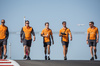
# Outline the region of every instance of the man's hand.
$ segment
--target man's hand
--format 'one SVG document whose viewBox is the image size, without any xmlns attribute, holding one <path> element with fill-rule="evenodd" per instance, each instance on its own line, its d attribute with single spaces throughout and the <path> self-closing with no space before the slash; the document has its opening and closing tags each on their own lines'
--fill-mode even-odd
<svg viewBox="0 0 100 66">
<path fill-rule="evenodd" d="M 96 40 L 96 43 L 98 43 L 98 40 Z"/>
<path fill-rule="evenodd" d="M 21 36 L 21 41 L 20 41 L 22 44 L 22 38 Z"/>
<path fill-rule="evenodd" d="M 43 37 L 48 37 L 48 33 L 47 35 L 43 35 Z"/>
<path fill-rule="evenodd" d="M 86 41 L 88 45 L 88 43 L 90 42 Z"/>
<path fill-rule="evenodd" d="M 33 36 L 33 41 L 35 41 L 35 36 Z"/>
<path fill-rule="evenodd" d="M 70 41 L 72 41 L 72 38 L 70 38 Z"/>
<path fill-rule="evenodd" d="M 52 44 L 54 44 L 54 41 L 52 41 Z"/>
<path fill-rule="evenodd" d="M 22 43 L 22 39 L 20 42 Z"/>
<path fill-rule="evenodd" d="M 32 40 L 35 41 L 35 39 Z"/>
<path fill-rule="evenodd" d="M 48 34 L 45 36 L 48 37 Z"/>
</svg>

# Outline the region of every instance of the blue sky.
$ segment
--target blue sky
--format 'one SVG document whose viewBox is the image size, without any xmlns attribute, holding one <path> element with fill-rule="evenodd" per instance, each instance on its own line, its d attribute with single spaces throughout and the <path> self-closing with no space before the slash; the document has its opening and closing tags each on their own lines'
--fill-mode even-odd
<svg viewBox="0 0 100 66">
<path fill-rule="evenodd" d="M 26 19 L 30 21 L 30 26 L 32 26 L 34 28 L 35 32 L 39 32 L 39 33 L 36 33 L 36 41 L 34 42 L 32 42 L 31 53 L 31 55 L 30 55 L 33 60 L 42 60 L 44 59 L 44 55 L 43 41 L 42 37 L 40 36 L 40 31 L 41 32 L 43 28 L 45 28 L 44 24 L 45 22 L 49 22 L 50 24 L 50 28 L 51 28 L 53 32 L 58 32 L 53 34 L 54 36 L 54 38 L 55 44 L 51 46 L 51 59 L 54 60 L 63 60 L 63 49 L 61 43 L 61 39 L 58 34 L 59 31 L 62 27 L 62 21 L 66 21 L 67 23 L 67 27 L 70 28 L 71 31 L 73 36 L 73 41 L 70 41 L 69 48 L 68 56 L 68 60 L 89 60 L 90 58 L 91 57 L 89 48 L 87 44 L 86 43 L 86 33 L 80 34 L 76 34 L 73 32 L 86 32 L 89 25 L 88 25 L 90 21 L 94 21 L 96 26 L 100 29 L 100 0 L 0 0 L 0 20 L 3 19 L 7 20 L 6 21 L 6 25 L 8 26 L 10 32 L 16 32 L 20 32 L 21 29 L 24 25 L 24 17 L 25 15 Z M 12 44 L 11 49 L 11 55 L 12 59 L 23 59 L 23 46 L 20 42 L 20 35 L 18 34 L 14 34 L 10 33 L 9 39 L 8 40 L 8 44 L 10 43 Z M 100 61 L 100 43 L 98 43 L 97 48 L 98 61 L 99 59 Z M 83 26 L 79 26 L 76 24 L 86 24 Z M 9 54 L 9 44 L 8 46 L 8 56 Z"/>
</svg>

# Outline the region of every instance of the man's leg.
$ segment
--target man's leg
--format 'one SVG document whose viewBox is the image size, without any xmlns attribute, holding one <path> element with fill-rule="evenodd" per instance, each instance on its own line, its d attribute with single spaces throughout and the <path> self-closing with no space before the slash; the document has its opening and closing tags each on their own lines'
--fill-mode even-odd
<svg viewBox="0 0 100 66">
<path fill-rule="evenodd" d="M 24 55 L 26 55 L 26 45 L 24 45 Z"/>
<path fill-rule="evenodd" d="M 24 45 L 24 58 L 22 59 L 26 59 L 26 47 L 28 46 Z"/>
<path fill-rule="evenodd" d="M 46 56 L 47 54 L 47 47 L 44 47 L 44 52 Z"/>
<path fill-rule="evenodd" d="M 28 47 L 28 57 L 30 54 L 30 47 Z"/>
<path fill-rule="evenodd" d="M 6 55 L 7 51 L 7 45 L 3 45 L 4 49 L 4 55 Z"/>
<path fill-rule="evenodd" d="M 90 46 L 90 51 L 92 58 L 89 60 L 94 60 L 93 53 L 93 46 Z"/>
<path fill-rule="evenodd" d="M 0 60 L 1 58 L 2 60 L 2 56 L 1 53 L 2 55 L 2 50 L 0 46 Z"/>
<path fill-rule="evenodd" d="M 90 51 L 92 58 L 93 56 L 93 46 L 90 46 Z"/>
<path fill-rule="evenodd" d="M 96 60 L 97 58 L 96 52 L 97 52 L 95 45 L 93 48 L 94 48 L 94 54 Z"/>
<path fill-rule="evenodd" d="M 50 55 L 50 45 L 47 46 L 48 50 L 48 55 Z"/>
<path fill-rule="evenodd" d="M 97 51 L 95 46 L 94 48 L 93 46 L 94 50 L 94 55 L 96 55 L 96 51 Z"/>
<path fill-rule="evenodd" d="M 44 49 L 45 56 L 45 60 L 47 60 L 47 46 L 45 46 Z"/>
<path fill-rule="evenodd" d="M 67 56 L 68 48 L 69 47 L 66 47 L 66 53 L 65 53 Z"/>
<path fill-rule="evenodd" d="M 2 58 L 4 54 L 4 49 L 2 45 L 1 49 L 2 51 Z"/>
<path fill-rule="evenodd" d="M 30 53 L 30 47 L 26 47 L 28 48 L 28 56 L 27 60 L 31 60 L 30 55 L 29 57 Z"/>
<path fill-rule="evenodd" d="M 66 56 L 66 45 L 63 45 L 63 52 L 65 58 Z"/>
<path fill-rule="evenodd" d="M 50 60 L 50 45 L 47 45 L 48 51 L 48 60 Z"/>
<path fill-rule="evenodd" d="M 67 50 L 66 45 L 63 45 L 63 48 L 64 60 L 67 60 L 66 56 L 67 52 Z"/>
<path fill-rule="evenodd" d="M 4 51 L 4 59 L 8 58 L 7 57 L 6 52 L 7 54 L 7 45 L 3 45 Z"/>
<path fill-rule="evenodd" d="M 2 41 L 0 39 L 0 59 L 2 59 Z"/>
</svg>

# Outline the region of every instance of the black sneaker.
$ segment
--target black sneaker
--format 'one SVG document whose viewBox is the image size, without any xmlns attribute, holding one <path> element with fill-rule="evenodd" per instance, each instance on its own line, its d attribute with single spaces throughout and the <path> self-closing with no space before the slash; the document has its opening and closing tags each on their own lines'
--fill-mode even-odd
<svg viewBox="0 0 100 66">
<path fill-rule="evenodd" d="M 64 60 L 67 60 L 66 56 L 65 58 L 64 56 Z"/>
<path fill-rule="evenodd" d="M 4 59 L 8 58 L 7 57 L 7 55 L 4 55 Z"/>
<path fill-rule="evenodd" d="M 93 57 L 89 60 L 94 60 L 94 57 Z"/>
<path fill-rule="evenodd" d="M 95 55 L 95 59 L 97 59 L 97 55 Z"/>
<path fill-rule="evenodd" d="M 27 60 L 31 60 L 31 59 L 28 55 Z"/>
<path fill-rule="evenodd" d="M 47 60 L 47 56 L 45 56 L 45 60 Z"/>
<path fill-rule="evenodd" d="M 48 60 L 50 60 L 50 57 L 48 55 Z"/>
<path fill-rule="evenodd" d="M 2 56 L 0 56 L 0 59 L 2 59 Z"/>
<path fill-rule="evenodd" d="M 23 59 L 26 59 L 26 55 L 25 54 Z"/>
</svg>

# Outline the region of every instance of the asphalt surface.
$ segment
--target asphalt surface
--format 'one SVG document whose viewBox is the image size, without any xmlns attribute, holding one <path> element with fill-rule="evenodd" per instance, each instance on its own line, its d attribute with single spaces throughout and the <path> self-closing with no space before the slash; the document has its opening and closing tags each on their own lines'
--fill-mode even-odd
<svg viewBox="0 0 100 66">
<path fill-rule="evenodd" d="M 48 61 L 44 60 L 14 60 L 19 64 L 21 65 L 19 66 L 100 66 L 100 61 L 91 61 L 83 60 L 85 61 L 81 60 L 66 60 L 68 61 L 61 60 L 48 60 L 50 61 L 46 60 Z"/>
</svg>

